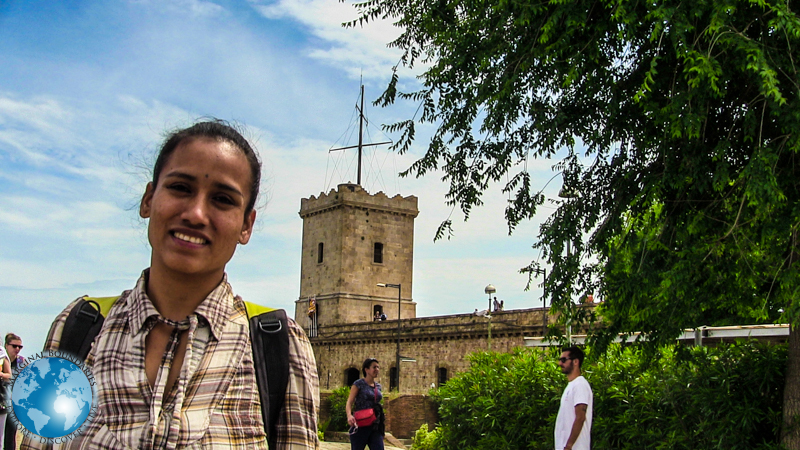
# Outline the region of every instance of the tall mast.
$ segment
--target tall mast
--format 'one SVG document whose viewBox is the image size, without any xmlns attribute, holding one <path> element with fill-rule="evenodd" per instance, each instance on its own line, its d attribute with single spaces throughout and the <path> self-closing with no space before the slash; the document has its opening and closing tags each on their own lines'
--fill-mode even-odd
<svg viewBox="0 0 800 450">
<path fill-rule="evenodd" d="M 359 112 L 359 130 L 358 153 L 358 166 L 357 183 L 360 187 L 361 183 L 362 159 L 363 139 L 364 108 L 364 86 L 362 83 L 361 88 L 361 102 Z"/>
<path fill-rule="evenodd" d="M 361 186 L 362 160 L 362 153 L 364 147 L 388 144 L 393 143 L 390 141 L 363 144 L 363 130 L 364 124 L 367 120 L 364 114 L 364 86 L 362 83 L 361 88 L 360 108 L 357 104 L 357 109 L 359 109 L 359 130 L 358 145 L 330 149 L 329 152 L 340 151 L 354 148 L 358 149 L 357 185 Z"/>
</svg>

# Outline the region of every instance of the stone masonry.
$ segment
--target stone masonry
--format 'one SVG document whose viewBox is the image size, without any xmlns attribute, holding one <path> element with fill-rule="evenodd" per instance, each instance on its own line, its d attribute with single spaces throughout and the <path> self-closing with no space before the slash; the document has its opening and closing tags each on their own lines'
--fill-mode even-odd
<svg viewBox="0 0 800 450">
<path fill-rule="evenodd" d="M 470 366 L 465 357 L 470 353 L 488 349 L 489 319 L 470 314 L 405 319 L 401 320 L 401 355 L 412 358 L 417 362 L 401 362 L 400 376 L 401 394 L 425 394 L 432 386 L 440 386 L 440 378 L 448 379 L 457 373 L 465 371 Z M 367 322 L 332 325 L 321 328 L 318 337 L 311 339 L 317 361 L 321 390 L 332 390 L 347 384 L 349 371 L 359 371 L 364 358 L 373 357 L 381 362 L 381 381 L 387 391 L 389 384 L 389 374 L 396 362 L 397 322 L 393 320 L 384 322 Z M 522 310 L 502 311 L 492 313 L 491 334 L 491 347 L 493 351 L 507 352 L 524 345 L 524 336 L 542 336 L 545 309 L 540 308 Z M 555 318 L 548 315 L 548 322 L 552 323 Z"/>
<path fill-rule="evenodd" d="M 377 283 L 398 284 L 402 287 L 401 317 L 416 317 L 416 304 L 412 301 L 413 245 L 414 219 L 418 214 L 417 198 L 396 196 L 391 198 L 380 192 L 372 196 L 356 184 L 340 184 L 336 190 L 301 200 L 300 215 L 303 219 L 300 295 L 296 305 L 295 318 L 300 324 L 308 324 L 307 314 L 309 298 L 314 297 L 317 303 L 317 322 L 320 327 L 336 324 L 371 321 L 376 310 L 384 312 L 389 319 L 397 319 L 398 289 L 377 287 Z"/>
</svg>

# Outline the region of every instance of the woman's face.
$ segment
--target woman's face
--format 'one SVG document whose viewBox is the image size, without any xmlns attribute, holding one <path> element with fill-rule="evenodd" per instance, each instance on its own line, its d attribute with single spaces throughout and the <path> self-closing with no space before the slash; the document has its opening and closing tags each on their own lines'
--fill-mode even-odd
<svg viewBox="0 0 800 450">
<path fill-rule="evenodd" d="M 378 362 L 372 362 L 369 367 L 366 371 L 368 375 L 369 375 L 373 378 L 377 378 L 379 374 L 380 370 L 380 367 Z"/>
<path fill-rule="evenodd" d="M 169 157 L 158 178 L 158 185 L 148 184 L 140 206 L 140 215 L 144 218 L 149 218 L 148 238 L 152 247 L 151 270 L 163 270 L 177 274 L 215 276 L 221 277 L 227 262 L 231 259 L 238 243 L 245 244 L 249 241 L 256 213 L 252 210 L 245 218 L 245 211 L 248 200 L 251 180 L 249 165 L 245 156 L 240 150 L 228 142 L 201 138 L 181 142 Z"/>
<path fill-rule="evenodd" d="M 14 361 L 17 357 L 19 352 L 22 348 L 22 341 L 18 339 L 12 339 L 6 346 L 6 350 L 8 354 L 11 361 Z"/>
</svg>

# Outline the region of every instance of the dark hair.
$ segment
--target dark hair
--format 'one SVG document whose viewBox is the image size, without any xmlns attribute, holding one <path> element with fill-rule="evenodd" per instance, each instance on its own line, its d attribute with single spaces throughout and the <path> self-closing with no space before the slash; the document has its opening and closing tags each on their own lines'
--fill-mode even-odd
<svg viewBox="0 0 800 450">
<path fill-rule="evenodd" d="M 363 362 L 362 367 L 362 373 L 365 378 L 366 376 L 366 370 L 370 367 L 373 362 L 375 363 L 379 363 L 378 359 L 372 358 L 368 358 Z"/>
<path fill-rule="evenodd" d="M 250 144 L 237 129 L 227 122 L 219 119 L 212 119 L 207 121 L 199 122 L 187 128 L 177 130 L 169 134 L 165 140 L 158 154 L 153 170 L 153 188 L 157 186 L 160 174 L 174 150 L 182 143 L 202 138 L 227 142 L 235 146 L 245 155 L 251 170 L 251 178 L 250 197 L 245 210 L 245 217 L 253 209 L 260 189 L 261 171 L 261 163 L 257 154 Z"/>
<path fill-rule="evenodd" d="M 572 346 L 568 347 L 562 348 L 562 352 L 568 352 L 571 359 L 576 359 L 580 362 L 580 367 L 583 368 L 583 364 L 585 356 L 584 352 L 580 348 L 576 346 Z"/>
<path fill-rule="evenodd" d="M 5 335 L 5 345 L 9 345 L 11 341 L 16 340 L 22 340 L 19 336 L 13 333 L 10 332 Z"/>
</svg>

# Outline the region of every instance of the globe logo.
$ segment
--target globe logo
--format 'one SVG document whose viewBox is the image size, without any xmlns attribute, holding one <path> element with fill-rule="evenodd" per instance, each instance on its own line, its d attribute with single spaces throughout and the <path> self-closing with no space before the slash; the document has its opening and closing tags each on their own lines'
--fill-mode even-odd
<svg viewBox="0 0 800 450">
<path fill-rule="evenodd" d="M 80 366 L 66 359 L 58 357 L 43 357 L 32 362 L 22 368 L 14 381 L 12 393 L 13 410 L 18 422 L 27 430 L 45 438 L 56 438 L 68 435 L 74 432 L 84 423 L 92 408 L 93 393 L 89 379 Z"/>
</svg>

